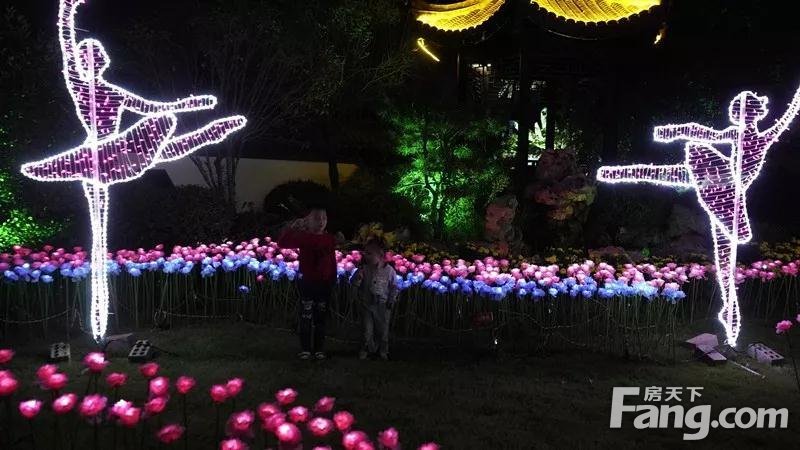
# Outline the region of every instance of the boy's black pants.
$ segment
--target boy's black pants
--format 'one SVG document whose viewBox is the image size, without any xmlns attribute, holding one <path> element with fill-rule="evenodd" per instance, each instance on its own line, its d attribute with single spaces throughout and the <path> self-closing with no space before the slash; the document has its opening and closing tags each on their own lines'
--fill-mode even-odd
<svg viewBox="0 0 800 450">
<path fill-rule="evenodd" d="M 328 313 L 328 304 L 330 300 L 332 292 L 332 285 L 329 283 L 307 282 L 300 282 L 300 296 L 298 308 L 299 314 L 298 331 L 302 351 L 313 352 L 319 352 L 323 350 L 325 337 L 325 325 Z"/>
</svg>

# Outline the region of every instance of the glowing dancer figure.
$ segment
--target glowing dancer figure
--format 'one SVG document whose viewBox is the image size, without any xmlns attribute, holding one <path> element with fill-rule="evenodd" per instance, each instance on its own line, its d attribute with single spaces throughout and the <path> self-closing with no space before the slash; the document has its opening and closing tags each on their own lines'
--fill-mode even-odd
<svg viewBox="0 0 800 450">
<path fill-rule="evenodd" d="M 173 137 L 178 122 L 174 113 L 213 109 L 217 98 L 208 95 L 184 98 L 173 102 L 159 102 L 147 100 L 105 80 L 102 75 L 111 63 L 102 44 L 93 38 L 76 42 L 74 22 L 77 8 L 86 0 L 60 0 L 58 28 L 63 61 L 63 72 L 66 83 L 87 136 L 82 145 L 49 158 L 22 165 L 22 173 L 31 178 L 43 181 L 81 181 L 89 206 L 92 231 L 91 266 L 91 324 L 94 338 L 100 340 L 106 332 L 109 296 L 106 263 L 107 247 L 107 219 L 109 207 L 109 185 L 137 179 L 157 163 L 179 159 L 207 145 L 220 142 L 230 134 L 244 127 L 247 121 L 242 115 L 218 119 L 197 130 Z M 126 110 L 146 116 L 127 129 L 120 132 L 121 115 Z"/>
<path fill-rule="evenodd" d="M 717 317 L 725 327 L 728 345 L 735 346 L 741 326 L 741 318 L 736 291 L 735 276 L 738 244 L 749 242 L 752 237 L 747 211 L 746 192 L 762 168 L 767 151 L 786 129 L 800 109 L 800 89 L 797 90 L 785 113 L 766 131 L 759 131 L 758 122 L 767 115 L 768 97 L 761 97 L 750 91 L 741 92 L 730 103 L 728 111 L 732 126 L 720 131 L 694 123 L 658 126 L 654 130 L 654 141 L 667 143 L 685 139 L 685 158 L 683 164 L 669 165 L 654 165 L 604 166 L 597 171 L 597 180 L 610 183 L 643 182 L 668 186 L 694 188 L 701 205 L 710 217 L 714 246 L 717 280 L 719 284 L 723 305 Z M 732 147 L 729 157 L 713 146 L 722 144 Z"/>
</svg>

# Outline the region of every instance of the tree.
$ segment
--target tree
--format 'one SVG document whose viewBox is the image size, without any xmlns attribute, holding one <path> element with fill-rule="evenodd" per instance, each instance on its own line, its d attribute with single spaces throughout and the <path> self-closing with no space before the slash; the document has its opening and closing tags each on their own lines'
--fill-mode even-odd
<svg viewBox="0 0 800 450">
<path fill-rule="evenodd" d="M 508 154 L 508 130 L 502 123 L 489 119 L 475 119 L 465 115 L 461 111 L 437 112 L 422 108 L 390 113 L 386 116 L 396 132 L 396 151 L 408 161 L 400 169 L 394 191 L 410 199 L 421 210 L 421 218 L 430 225 L 434 238 L 472 237 L 480 228 L 479 211 L 498 193 L 505 189 L 509 182 L 504 154 Z"/>
</svg>

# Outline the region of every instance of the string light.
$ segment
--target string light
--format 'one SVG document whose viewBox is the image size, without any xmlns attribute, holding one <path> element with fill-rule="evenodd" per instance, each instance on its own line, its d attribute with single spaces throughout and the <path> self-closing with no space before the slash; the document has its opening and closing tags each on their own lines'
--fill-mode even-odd
<svg viewBox="0 0 800 450">
<path fill-rule="evenodd" d="M 683 164 L 658 166 L 654 165 L 606 166 L 598 169 L 597 180 L 608 183 L 643 182 L 666 186 L 693 188 L 701 205 L 710 218 L 717 277 L 723 304 L 717 318 L 724 325 L 728 344 L 732 346 L 736 345 L 742 322 L 736 290 L 737 245 L 751 241 L 752 236 L 747 209 L 746 192 L 760 172 L 768 150 L 788 127 L 800 109 L 800 89 L 798 89 L 784 114 L 769 128 L 764 131 L 758 130 L 758 122 L 768 114 L 768 98 L 746 91 L 741 92 L 729 104 L 728 113 L 732 126 L 719 131 L 696 123 L 656 126 L 652 137 L 657 142 L 668 143 L 680 140 L 687 141 L 684 147 L 685 156 Z M 730 155 L 726 156 L 713 146 L 720 144 L 731 147 Z"/>
<path fill-rule="evenodd" d="M 531 0 L 531 2 L 563 19 L 570 19 L 577 22 L 596 23 L 621 20 L 646 11 L 661 4 L 661 0 Z"/>
<path fill-rule="evenodd" d="M 462 31 L 479 26 L 491 18 L 505 2 L 505 0 L 467 0 L 455 3 L 445 4 L 431 3 L 419 0 L 413 3 L 417 21 L 438 29 L 446 31 Z"/>
<path fill-rule="evenodd" d="M 230 134 L 244 127 L 247 120 L 242 116 L 233 116 L 215 120 L 202 128 L 179 136 L 173 136 L 177 123 L 176 113 L 213 109 L 218 101 L 211 95 L 193 96 L 171 102 L 158 102 L 145 99 L 105 80 L 102 75 L 111 63 L 102 44 L 94 39 L 85 39 L 77 44 L 75 34 L 75 17 L 77 9 L 86 0 L 60 0 L 58 28 L 62 57 L 64 78 L 87 136 L 82 145 L 42 160 L 24 164 L 21 170 L 24 175 L 40 181 L 81 181 L 89 207 L 92 235 L 91 258 L 91 326 L 94 339 L 99 340 L 106 334 L 109 294 L 106 263 L 109 198 L 108 186 L 137 179 L 156 164 L 181 158 L 205 146 L 220 142 Z M 146 116 L 127 129 L 120 132 L 121 117 L 124 109 Z"/>
<path fill-rule="evenodd" d="M 424 39 L 420 37 L 420 38 L 417 39 L 417 44 L 418 48 L 419 48 L 432 59 L 437 62 L 441 61 L 440 60 L 426 45 Z"/>
</svg>

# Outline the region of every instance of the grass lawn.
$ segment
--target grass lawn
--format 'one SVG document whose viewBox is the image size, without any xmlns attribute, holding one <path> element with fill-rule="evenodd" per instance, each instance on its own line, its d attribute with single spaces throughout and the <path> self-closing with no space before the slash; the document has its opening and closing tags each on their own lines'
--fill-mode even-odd
<svg viewBox="0 0 800 450">
<path fill-rule="evenodd" d="M 407 450 L 425 441 L 437 441 L 444 449 L 623 448 L 683 448 L 689 446 L 708 448 L 797 448 L 800 426 L 795 416 L 800 399 L 790 367 L 773 368 L 752 364 L 764 377 L 755 376 L 731 364 L 713 368 L 692 360 L 688 350 L 678 350 L 678 361 L 673 365 L 623 360 L 609 356 L 576 351 L 539 356 L 499 354 L 490 355 L 407 344 L 393 347 L 393 361 L 358 361 L 354 344 L 330 340 L 331 359 L 323 362 L 296 361 L 297 342 L 291 332 L 240 323 L 221 323 L 178 327 L 167 331 L 148 331 L 140 333 L 158 346 L 179 356 L 163 354 L 157 359 L 165 376 L 192 375 L 198 379 L 198 387 L 189 397 L 191 449 L 214 449 L 214 409 L 208 397 L 208 387 L 238 375 L 247 381 L 236 406 L 238 410 L 272 400 L 275 390 L 291 386 L 300 391 L 299 403 L 311 406 L 323 394 L 337 397 L 337 407 L 355 413 L 358 427 L 372 436 L 390 425 L 399 429 Z M 633 430 L 633 413 L 625 416 L 623 429 L 609 429 L 609 416 L 613 386 L 700 386 L 704 388 L 697 404 L 712 404 L 712 419 L 725 407 L 764 407 L 789 408 L 789 430 L 713 430 L 703 442 L 684 442 L 680 430 Z M 46 396 L 33 384 L 35 370 L 43 362 L 47 341 L 31 341 L 16 345 L 17 356 L 11 366 L 22 386 L 15 400 Z M 70 390 L 82 394 L 87 381 L 80 360 L 90 347 L 87 339 L 72 340 L 73 361 L 59 365 L 70 377 Z M 121 355 L 114 355 L 107 371 L 128 371 L 131 379 L 120 395 L 141 401 L 146 389 L 136 367 Z M 54 448 L 49 412 L 35 423 L 38 448 Z M 786 341 L 775 336 L 770 325 L 747 324 L 752 335 L 762 335 L 764 341 L 782 351 Z M 80 426 L 78 449 L 91 449 L 91 428 Z M 163 417 L 164 423 L 181 420 L 176 397 Z M 110 429 L 101 430 L 101 448 L 110 448 Z M 29 430 L 15 410 L 17 436 Z M 31 448 L 30 443 L 18 443 L 15 448 Z M 627 403 L 642 403 L 631 397 Z"/>
</svg>

